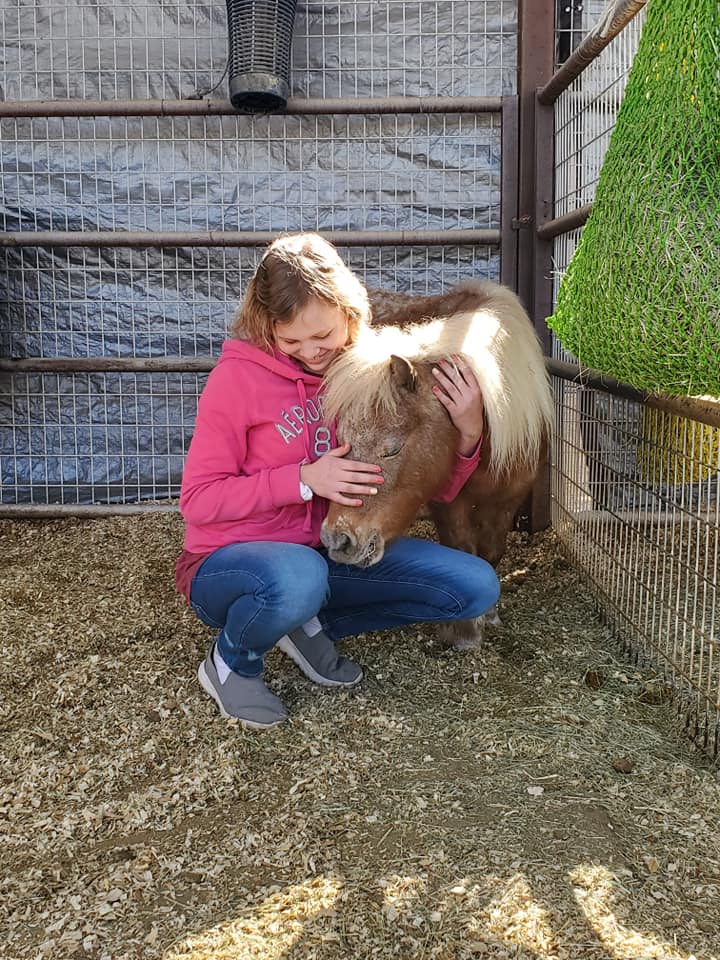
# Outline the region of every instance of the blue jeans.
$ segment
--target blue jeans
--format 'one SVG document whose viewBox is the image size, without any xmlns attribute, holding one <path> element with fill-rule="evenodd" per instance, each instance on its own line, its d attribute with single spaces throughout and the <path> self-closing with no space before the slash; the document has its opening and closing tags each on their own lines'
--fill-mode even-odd
<svg viewBox="0 0 720 960">
<path fill-rule="evenodd" d="M 499 598 L 499 582 L 492 565 L 477 557 L 427 540 L 400 537 L 387 548 L 380 563 L 364 568 L 333 562 L 323 550 L 295 544 L 271 542 L 238 543 L 219 548 L 202 563 L 191 583 L 191 600 L 194 611 L 204 623 L 218 629 L 217 645 L 224 661 L 234 671 L 245 676 L 256 676 L 262 672 L 263 658 L 280 637 L 317 615 L 327 635 L 334 641 L 371 630 L 401 627 L 417 622 L 441 622 L 469 619 L 485 613 Z"/>
</svg>

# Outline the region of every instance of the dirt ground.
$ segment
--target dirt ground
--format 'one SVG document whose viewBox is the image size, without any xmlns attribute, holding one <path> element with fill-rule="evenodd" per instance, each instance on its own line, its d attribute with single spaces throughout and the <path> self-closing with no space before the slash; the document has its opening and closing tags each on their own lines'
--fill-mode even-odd
<svg viewBox="0 0 720 960">
<path fill-rule="evenodd" d="M 288 725 L 255 734 L 221 718 L 196 683 L 196 670 L 210 635 L 173 592 L 173 564 L 182 536 L 176 514 L 107 520 L 0 522 L 0 735 L 0 957 L 197 960 L 276 960 L 525 958 L 579 960 L 720 959 L 720 784 L 717 768 L 686 740 L 660 687 L 624 659 L 594 614 L 588 593 L 561 554 L 553 536 L 513 536 L 503 567 L 502 627 L 494 630 L 480 650 L 457 652 L 441 647 L 431 627 L 357 637 L 344 646 L 367 670 L 359 690 L 339 692 L 316 689 L 280 652 L 269 655 L 267 675 L 292 712 Z"/>
</svg>

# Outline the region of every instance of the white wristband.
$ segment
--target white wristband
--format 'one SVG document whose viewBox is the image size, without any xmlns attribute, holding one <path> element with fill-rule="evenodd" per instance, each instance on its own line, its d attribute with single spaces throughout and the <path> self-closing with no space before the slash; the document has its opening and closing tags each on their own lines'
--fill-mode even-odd
<svg viewBox="0 0 720 960">
<path fill-rule="evenodd" d="M 311 488 L 301 480 L 299 484 L 300 490 L 300 494 L 304 502 L 305 501 L 310 501 L 313 497 L 313 492 Z"/>
</svg>

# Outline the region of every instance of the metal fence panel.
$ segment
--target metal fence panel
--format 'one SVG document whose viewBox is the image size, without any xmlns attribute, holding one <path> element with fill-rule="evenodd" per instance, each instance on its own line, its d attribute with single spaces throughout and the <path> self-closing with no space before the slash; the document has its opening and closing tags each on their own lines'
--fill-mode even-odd
<svg viewBox="0 0 720 960">
<path fill-rule="evenodd" d="M 667 679 L 689 731 L 715 755 L 720 748 L 720 430 L 579 385 L 556 379 L 556 427 L 553 449 L 553 524 L 575 564 L 586 573 L 601 612 L 627 651 Z M 556 102 L 555 217 L 566 214 L 591 202 L 644 20 L 641 11 Z M 576 229 L 554 240 L 555 294 L 581 234 Z M 570 358 L 556 340 L 552 352 L 557 359 Z"/>
<path fill-rule="evenodd" d="M 158 231 L 433 230 L 500 227 L 500 118 L 496 115 L 308 115 L 261 116 L 22 118 L 0 120 L 0 229 L 8 231 Z M 0 252 L 0 353 L 5 357 L 214 357 L 260 253 L 256 248 L 41 248 L 26 246 Z M 182 455 L 193 417 L 191 380 L 179 387 L 165 375 L 0 376 L 0 500 L 4 503 L 81 503 L 165 498 L 177 495 Z M 226 100 L 227 27 L 224 3 L 200 5 L 186 1 L 159 5 L 117 2 L 107 6 L 41 3 L 0 8 L 0 94 L 3 99 L 193 98 L 216 87 L 210 99 Z M 398 0 L 299 6 L 292 42 L 292 97 L 487 96 L 515 92 L 517 4 L 508 0 L 448 0 L 419 4 Z M 341 250 L 367 283 L 411 292 L 438 291 L 464 278 L 499 276 L 499 254 L 491 247 L 370 247 Z M 170 431 L 172 454 L 162 438 Z M 73 434 L 72 410 L 80 417 Z"/>
</svg>

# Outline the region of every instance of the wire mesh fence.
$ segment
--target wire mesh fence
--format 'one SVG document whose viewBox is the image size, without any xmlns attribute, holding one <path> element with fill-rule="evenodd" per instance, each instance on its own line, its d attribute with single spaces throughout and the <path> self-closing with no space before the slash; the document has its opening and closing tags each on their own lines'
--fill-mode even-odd
<svg viewBox="0 0 720 960">
<path fill-rule="evenodd" d="M 500 119 L 490 115 L 194 117 L 8 119 L 0 121 L 5 153 L 2 172 L 4 230 L 262 230 L 441 229 L 474 228 L 499 224 Z"/>
<path fill-rule="evenodd" d="M 599 609 L 628 653 L 666 679 L 689 732 L 715 756 L 720 750 L 720 534 L 720 429 L 556 378 L 556 425 L 552 462 L 553 524 L 575 564 L 586 573 Z M 555 217 L 591 202 L 644 20 L 642 11 L 580 76 L 556 103 Z M 580 237 L 579 229 L 554 240 L 555 291 Z M 560 360 L 570 356 L 555 340 L 552 353 Z"/>
<path fill-rule="evenodd" d="M 176 98 L 198 97 L 221 84 L 228 56 L 225 2 L 191 3 L 181 0 L 159 4 L 119 0 L 103 5 L 47 0 L 33 4 L 7 4 L 0 9 L 0 29 L 4 47 L 3 88 L 4 99 L 73 99 Z M 291 57 L 291 95 L 313 97 L 501 95 L 514 92 L 517 49 L 517 0 L 441 0 L 419 4 L 401 0 L 351 0 L 341 4 L 300 4 L 296 14 Z"/>
<path fill-rule="evenodd" d="M 10 295 L 4 307 L 12 321 L 2 337 L 2 354 L 17 357 L 143 357 L 216 358 L 229 321 L 261 253 L 258 249 L 183 250 L 153 251 L 119 249 L 43 251 L 31 248 L 5 253 Z M 129 502 L 142 499 L 161 500 L 178 496 L 183 460 L 192 431 L 196 402 L 205 380 L 200 375 L 115 373 L 19 374 L 0 375 L 0 482 L 3 504 Z M 475 247 L 338 248 L 348 264 L 372 287 L 427 292 L 472 277 L 498 275 L 498 254 L 493 248 Z M 40 289 L 33 299 L 24 280 L 52 277 L 51 300 Z M 129 293 L 124 303 L 118 300 L 116 278 L 121 275 Z M 17 300 L 12 296 L 13 282 L 18 288 Z"/>
<path fill-rule="evenodd" d="M 6 502 L 80 504 L 92 500 L 110 503 L 175 497 L 203 378 L 194 374 L 141 374 L 97 373 L 66 376 L 51 374 L 16 374 L 12 381 L 11 405 L 14 412 L 14 450 L 2 456 L 3 486 L 14 498 Z M 27 426 L 30 412 L 42 409 L 44 421 Z"/>
<path fill-rule="evenodd" d="M 15 117 L 0 120 L 0 231 L 77 232 L 78 244 L 68 247 L 4 247 L 0 253 L 0 354 L 5 358 L 101 357 L 214 358 L 260 253 L 258 247 L 82 247 L 82 232 L 266 232 L 321 230 L 339 234 L 341 254 L 369 285 L 410 292 L 438 292 L 463 279 L 499 276 L 499 250 L 475 244 L 341 246 L 344 231 L 397 232 L 496 229 L 500 226 L 501 124 L 499 114 L 370 114 L 362 115 Z M 0 501 L 5 504 L 126 502 L 175 496 L 201 378 L 159 374 L 38 374 L 0 374 Z M 226 101 L 227 22 L 224 3 L 113 4 L 100 7 L 41 2 L 0 8 L 0 88 L 3 100 L 196 98 Z M 339 5 L 299 5 L 293 38 L 290 87 L 292 97 L 490 96 L 514 92 L 517 57 L 517 6 L 514 0 L 445 0 L 419 5 L 400 0 L 356 2 Z"/>
<path fill-rule="evenodd" d="M 584 13 L 585 4 L 580 0 L 556 0 L 555 25 L 555 67 L 562 65 L 581 41 L 584 35 L 583 27 L 585 20 Z"/>
</svg>

